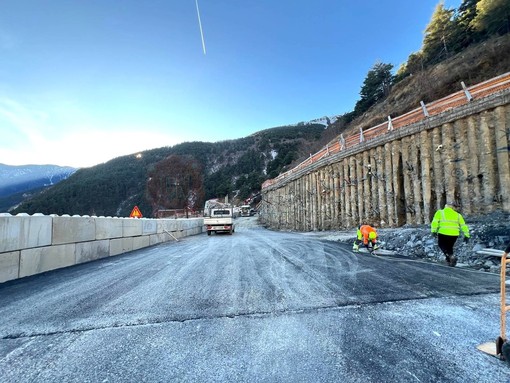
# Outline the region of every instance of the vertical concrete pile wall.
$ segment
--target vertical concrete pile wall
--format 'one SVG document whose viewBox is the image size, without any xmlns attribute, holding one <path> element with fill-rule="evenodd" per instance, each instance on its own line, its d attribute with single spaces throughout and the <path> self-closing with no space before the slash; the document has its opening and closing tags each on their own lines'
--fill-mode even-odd
<svg viewBox="0 0 510 383">
<path fill-rule="evenodd" d="M 55 269 L 74 265 L 139 249 L 186 236 L 198 234 L 203 231 L 203 218 L 185 219 L 141 219 L 79 216 L 63 216 L 35 214 L 31 216 L 24 214 L 13 216 L 9 214 L 0 214 L 0 283 L 10 280 L 36 274 Z"/>
<path fill-rule="evenodd" d="M 382 227 L 397 227 L 406 224 L 428 224 L 437 208 L 442 208 L 447 199 L 456 200 L 465 215 L 483 214 L 496 210 L 510 212 L 510 176 L 509 153 L 510 113 L 510 92 L 507 90 L 427 119 L 421 122 L 393 131 L 344 151 L 325 158 L 264 190 L 260 219 L 271 228 L 305 231 L 351 228 L 361 223 L 367 223 Z"/>
</svg>

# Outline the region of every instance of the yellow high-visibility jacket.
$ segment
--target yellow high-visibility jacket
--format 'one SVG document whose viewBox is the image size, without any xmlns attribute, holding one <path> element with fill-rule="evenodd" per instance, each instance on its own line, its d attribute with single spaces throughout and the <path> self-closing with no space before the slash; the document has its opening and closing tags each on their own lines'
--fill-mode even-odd
<svg viewBox="0 0 510 383">
<path fill-rule="evenodd" d="M 465 223 L 463 216 L 450 207 L 445 207 L 445 208 L 436 212 L 431 223 L 431 232 L 445 235 L 454 236 L 459 236 L 461 229 L 465 237 L 469 238 L 470 236 L 468 227 Z"/>
</svg>

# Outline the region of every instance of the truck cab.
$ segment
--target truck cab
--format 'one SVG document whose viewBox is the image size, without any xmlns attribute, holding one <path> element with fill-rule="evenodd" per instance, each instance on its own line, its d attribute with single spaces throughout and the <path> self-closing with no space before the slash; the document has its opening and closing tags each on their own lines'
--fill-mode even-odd
<svg viewBox="0 0 510 383">
<path fill-rule="evenodd" d="M 241 213 L 241 217 L 249 217 L 250 215 L 251 206 L 249 205 L 242 205 L 240 208 Z"/>
</svg>

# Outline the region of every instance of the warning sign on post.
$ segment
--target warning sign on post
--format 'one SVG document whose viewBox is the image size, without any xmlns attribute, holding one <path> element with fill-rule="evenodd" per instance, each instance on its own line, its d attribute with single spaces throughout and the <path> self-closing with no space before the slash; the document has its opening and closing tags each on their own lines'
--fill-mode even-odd
<svg viewBox="0 0 510 383">
<path fill-rule="evenodd" d="M 130 214 L 130 218 L 142 218 L 142 214 L 138 206 L 135 206 Z"/>
</svg>

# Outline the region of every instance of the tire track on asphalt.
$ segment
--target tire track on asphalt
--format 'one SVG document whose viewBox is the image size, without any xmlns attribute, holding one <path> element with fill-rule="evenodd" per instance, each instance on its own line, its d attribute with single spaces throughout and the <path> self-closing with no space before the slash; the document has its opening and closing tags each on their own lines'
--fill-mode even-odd
<svg viewBox="0 0 510 383">
<path fill-rule="evenodd" d="M 430 297 L 426 296 L 424 297 L 417 297 L 385 300 L 384 302 L 377 301 L 365 303 L 355 303 L 332 305 L 327 305 L 303 308 L 294 308 L 266 311 L 243 312 L 235 314 L 216 315 L 208 316 L 192 316 L 184 318 L 166 318 L 128 323 L 118 323 L 110 325 L 100 326 L 94 326 L 45 332 L 17 333 L 3 335 L 0 340 L 6 340 L 27 339 L 31 338 L 71 334 L 77 334 L 104 330 L 139 327 L 175 323 L 182 323 L 202 321 L 221 320 L 229 320 L 243 318 L 264 319 L 276 316 L 309 314 L 311 313 L 333 311 L 353 308 L 357 310 L 361 308 L 368 308 L 388 304 L 401 303 L 415 301 L 442 299 L 436 296 Z M 496 294 L 498 293 L 481 293 L 459 294 L 455 296 L 464 297 L 479 296 Z"/>
</svg>

